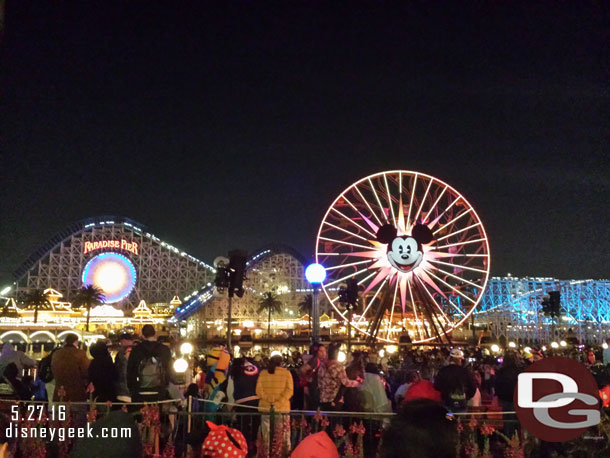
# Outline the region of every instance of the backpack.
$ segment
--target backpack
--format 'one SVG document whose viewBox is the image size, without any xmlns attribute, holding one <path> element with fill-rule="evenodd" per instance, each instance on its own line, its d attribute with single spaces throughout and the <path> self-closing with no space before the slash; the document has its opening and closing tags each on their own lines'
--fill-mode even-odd
<svg viewBox="0 0 610 458">
<path fill-rule="evenodd" d="M 52 357 L 56 349 L 53 349 L 49 354 L 42 358 L 39 364 L 38 374 L 38 378 L 45 383 L 50 383 L 54 378 L 51 367 Z"/>
<path fill-rule="evenodd" d="M 148 355 L 139 363 L 138 374 L 139 388 L 143 390 L 159 391 L 165 384 L 165 370 L 161 358 L 157 355 Z"/>
<path fill-rule="evenodd" d="M 450 392 L 449 397 L 449 406 L 452 411 L 461 411 L 467 408 L 467 403 L 466 394 L 462 382 L 460 381 L 458 385 Z"/>
</svg>

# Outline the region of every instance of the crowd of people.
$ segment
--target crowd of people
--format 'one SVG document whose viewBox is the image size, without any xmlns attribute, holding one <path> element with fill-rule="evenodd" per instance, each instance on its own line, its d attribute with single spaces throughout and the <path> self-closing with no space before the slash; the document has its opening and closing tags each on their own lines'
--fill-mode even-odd
<svg viewBox="0 0 610 458">
<path fill-rule="evenodd" d="M 6 342 L 0 355 L 0 371 L 3 375 L 0 381 L 0 397 L 26 400 L 70 402 L 75 403 L 84 402 L 92 398 L 101 403 L 108 402 L 142 402 L 166 399 L 170 396 L 171 352 L 169 348 L 156 340 L 156 333 L 153 325 L 146 325 L 142 327 L 141 338 L 137 339 L 132 334 L 121 334 L 119 340 L 119 348 L 113 361 L 106 341 L 100 339 L 89 347 L 90 359 L 85 350 L 80 348 L 80 343 L 76 334 L 68 334 L 62 346 L 53 350 L 39 362 L 28 357 L 21 351 L 14 349 L 12 344 Z M 26 370 L 37 368 L 36 377 L 24 374 Z"/>
<path fill-rule="evenodd" d="M 38 363 L 6 343 L 0 355 L 0 398 L 44 400 L 73 403 L 74 422 L 86 421 L 86 405 L 79 411 L 78 404 L 86 401 L 139 403 L 177 398 L 190 400 L 182 406 L 192 411 L 211 412 L 229 411 L 245 414 L 274 411 L 277 415 L 273 432 L 267 415 L 244 415 L 241 423 L 246 440 L 252 449 L 269 443 L 270 434 L 280 437 L 283 449 L 290 449 L 290 418 L 286 413 L 298 411 L 321 411 L 347 415 L 351 412 L 399 414 L 385 430 L 391 435 L 396 423 L 410 424 L 410 413 L 437 418 L 439 412 L 458 413 L 481 410 L 514 411 L 513 396 L 519 374 L 531 364 L 544 357 L 561 354 L 578 360 L 591 369 L 601 389 L 610 387 L 610 348 L 586 347 L 575 344 L 559 348 L 508 348 L 501 352 L 494 352 L 480 347 L 407 349 L 390 354 L 358 350 L 346 354 L 339 352 L 339 345 L 314 344 L 308 353 L 282 354 L 276 351 L 269 355 L 260 353 L 252 357 L 232 358 L 226 348 L 221 346 L 208 353 L 206 358 L 193 360 L 192 382 L 181 393 L 172 379 L 172 353 L 169 347 L 157 341 L 154 326 L 144 325 L 138 339 L 129 334 L 121 334 L 114 361 L 105 341 L 98 341 L 89 347 L 90 357 L 80 348 L 77 335 L 68 333 L 63 346 L 54 350 Z M 511 434 L 516 429 L 515 422 L 505 422 L 506 433 Z M 30 368 L 37 368 L 37 377 L 22 374 Z M 267 456 L 269 450 L 259 450 L 259 456 Z"/>
<path fill-rule="evenodd" d="M 513 397 L 519 374 L 536 361 L 547 356 L 562 355 L 578 360 L 591 369 L 601 388 L 610 385 L 609 369 L 610 350 L 576 345 L 559 348 L 511 348 L 498 352 L 476 347 L 456 348 L 413 349 L 381 357 L 378 352 L 356 351 L 349 353 L 345 362 L 338 362 L 339 346 L 313 345 L 308 354 L 295 353 L 268 357 L 258 355 L 252 358 L 233 359 L 227 380 L 218 386 L 213 401 L 220 409 L 243 411 L 256 407 L 263 412 L 272 408 L 279 414 L 304 410 L 309 411 L 340 412 L 347 416 L 351 412 L 400 413 L 394 421 L 411 422 L 403 417 L 415 410 L 427 409 L 434 413 L 438 406 L 446 413 L 462 413 L 472 411 L 514 412 Z M 505 416 L 504 431 L 509 437 L 518 429 L 515 417 L 509 414 Z M 290 428 L 281 424 L 287 417 L 277 422 L 275 434 L 283 435 L 284 444 L 290 439 Z M 207 398 L 204 388 L 194 383 L 189 390 L 189 394 L 201 398 Z M 197 371 L 199 380 L 205 380 L 207 368 L 204 363 Z M 269 437 L 268 425 L 262 424 L 260 430 L 263 438 Z M 254 437 L 247 437 L 249 443 Z"/>
</svg>

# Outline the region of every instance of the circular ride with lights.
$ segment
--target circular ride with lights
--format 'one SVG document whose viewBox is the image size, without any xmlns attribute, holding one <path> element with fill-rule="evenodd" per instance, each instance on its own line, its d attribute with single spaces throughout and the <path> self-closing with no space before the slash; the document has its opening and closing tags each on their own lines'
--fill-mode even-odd
<svg viewBox="0 0 610 458">
<path fill-rule="evenodd" d="M 105 303 L 109 304 L 118 302 L 127 297 L 135 287 L 137 278 L 136 269 L 132 262 L 125 256 L 121 254 L 113 252 L 106 252 L 95 256 L 87 263 L 83 271 L 82 280 L 82 285 L 92 285 L 101 289 L 105 296 Z"/>
<path fill-rule="evenodd" d="M 372 340 L 397 344 L 406 333 L 413 343 L 450 341 L 450 333 L 467 320 L 481 300 L 489 277 L 490 257 L 488 240 L 482 223 L 474 209 L 458 191 L 439 179 L 419 172 L 398 170 L 378 173 L 364 178 L 353 184 L 340 194 L 328 209 L 319 228 L 316 243 L 316 261 L 326 268 L 327 276 L 321 285 L 326 296 L 337 313 L 347 322 L 349 312 L 340 305 L 339 296 L 340 286 L 351 278 L 358 282 L 361 300 L 351 319 L 351 325 Z"/>
</svg>

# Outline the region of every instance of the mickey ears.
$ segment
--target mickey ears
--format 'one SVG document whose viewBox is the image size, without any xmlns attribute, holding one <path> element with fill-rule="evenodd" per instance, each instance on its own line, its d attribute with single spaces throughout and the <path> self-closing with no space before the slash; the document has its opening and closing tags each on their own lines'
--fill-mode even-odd
<svg viewBox="0 0 610 458">
<path fill-rule="evenodd" d="M 386 244 L 390 243 L 397 235 L 397 229 L 393 225 L 389 224 L 385 224 L 379 228 L 376 235 L 379 242 Z"/>
<path fill-rule="evenodd" d="M 411 236 L 421 244 L 426 244 L 431 242 L 434 238 L 432 231 L 425 225 L 417 223 L 413 228 Z"/>
<path fill-rule="evenodd" d="M 425 244 L 430 243 L 434 238 L 432 231 L 425 225 L 417 223 L 413 228 L 411 235 L 418 243 Z M 394 240 L 397 236 L 397 230 L 392 224 L 385 224 L 379 228 L 376 235 L 379 242 L 386 244 L 388 244 Z"/>
</svg>

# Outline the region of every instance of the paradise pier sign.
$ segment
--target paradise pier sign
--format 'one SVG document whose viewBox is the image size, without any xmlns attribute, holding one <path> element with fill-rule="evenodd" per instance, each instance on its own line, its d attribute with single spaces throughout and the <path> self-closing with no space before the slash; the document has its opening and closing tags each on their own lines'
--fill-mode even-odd
<svg viewBox="0 0 610 458">
<path fill-rule="evenodd" d="M 139 248 L 137 242 L 130 242 L 124 239 L 120 240 L 115 240 L 93 241 L 95 242 L 86 241 L 84 245 L 84 254 L 90 253 L 90 252 L 98 250 L 111 249 L 118 249 L 126 251 L 139 256 Z"/>
</svg>

